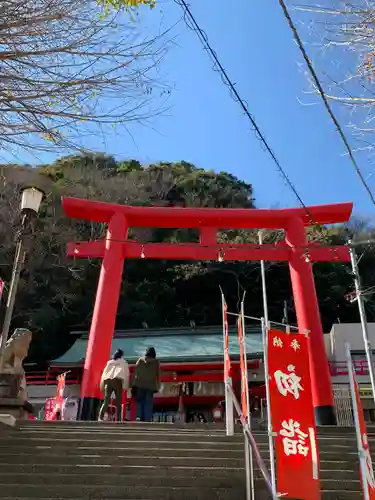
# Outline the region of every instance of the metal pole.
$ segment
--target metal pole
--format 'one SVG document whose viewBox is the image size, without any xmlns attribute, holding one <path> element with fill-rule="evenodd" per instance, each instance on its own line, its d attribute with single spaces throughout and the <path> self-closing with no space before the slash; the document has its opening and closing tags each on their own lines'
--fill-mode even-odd
<svg viewBox="0 0 375 500">
<path fill-rule="evenodd" d="M 6 342 L 7 342 L 10 328 L 18 286 L 21 272 L 24 264 L 26 252 L 23 236 L 21 236 L 17 246 L 12 276 L 7 300 L 4 320 L 0 340 L 0 372 L 2 368 L 4 351 Z"/>
<path fill-rule="evenodd" d="M 352 402 L 353 410 L 354 420 L 356 431 L 358 453 L 360 461 L 361 476 L 362 486 L 363 484 L 364 498 L 365 500 L 369 500 L 369 494 L 366 476 L 367 478 L 366 471 L 367 466 L 364 452 L 362 443 L 362 439 L 359 421 L 356 393 L 354 383 L 355 378 L 354 373 L 350 349 L 349 343 L 346 343 L 345 346 L 349 378 L 350 390 Z"/>
<path fill-rule="evenodd" d="M 226 431 L 227 436 L 234 436 L 234 420 L 233 401 L 232 392 L 230 389 L 232 386 L 232 381 L 230 377 L 228 380 L 224 380 L 225 402 Z M 223 327 L 223 337 L 224 359 L 224 367 L 225 369 L 226 357 L 226 336 L 228 335 L 227 326 L 227 317 L 225 312 L 226 305 L 224 295 L 221 291 L 222 303 Z"/>
<path fill-rule="evenodd" d="M 247 357 L 246 340 L 245 326 L 244 309 L 244 297 L 241 303 L 241 311 L 242 333 L 243 351 L 245 367 L 245 383 L 246 385 L 245 390 L 247 406 L 247 410 L 248 414 L 245 417 L 247 421 L 247 426 L 250 431 L 251 429 L 251 421 L 250 402 L 249 398 L 248 375 Z M 251 490 L 250 497 L 253 500 L 255 500 L 255 488 L 254 477 L 253 454 L 252 449 L 249 445 L 245 436 L 245 457 L 246 455 L 246 449 L 248 454 L 248 465 L 247 486 Z"/>
<path fill-rule="evenodd" d="M 375 378 L 373 358 L 371 345 L 369 339 L 368 327 L 365 306 L 364 304 L 361 286 L 361 281 L 359 272 L 357 256 L 351 240 L 349 240 L 348 243 L 353 274 L 354 276 L 354 282 L 360 317 L 362 332 L 364 344 L 370 379 L 372 391 L 372 395 L 375 402 Z"/>
<path fill-rule="evenodd" d="M 266 402 L 268 433 L 269 448 L 270 460 L 270 467 L 271 477 L 272 491 L 275 496 L 276 494 L 276 484 L 275 461 L 275 455 L 273 441 L 273 433 L 272 420 L 270 400 L 269 383 L 268 356 L 268 339 L 267 330 L 268 326 L 263 318 L 262 323 L 262 330 L 264 350 L 264 372 L 265 376 L 266 398 Z"/>
<path fill-rule="evenodd" d="M 264 368 L 266 392 L 267 404 L 267 414 L 268 436 L 269 445 L 270 465 L 272 491 L 275 496 L 276 494 L 276 485 L 275 462 L 275 458 L 273 442 L 273 435 L 271 411 L 270 405 L 269 388 L 268 358 L 267 353 L 267 330 L 269 326 L 268 305 L 267 296 L 265 263 L 263 259 L 260 263 L 261 265 L 261 271 L 262 289 L 263 301 L 264 317 L 261 321 L 262 325 L 262 331 L 264 351 Z M 258 231 L 259 245 L 263 244 L 262 232 Z"/>
<path fill-rule="evenodd" d="M 246 500 L 254 500 L 255 498 L 253 491 L 252 484 L 253 471 L 252 464 L 252 450 L 247 438 L 246 433 L 246 429 L 249 425 L 247 423 L 243 430 L 244 434 L 245 458 L 245 463 L 246 485 Z"/>
<path fill-rule="evenodd" d="M 263 260 L 260 261 L 261 270 L 262 292 L 263 299 L 264 319 L 267 326 L 268 326 L 269 321 L 268 312 L 268 308 L 267 293 L 266 282 L 265 261 Z M 258 234 L 259 244 L 261 245 L 263 244 L 262 231 L 259 231 Z"/>
</svg>

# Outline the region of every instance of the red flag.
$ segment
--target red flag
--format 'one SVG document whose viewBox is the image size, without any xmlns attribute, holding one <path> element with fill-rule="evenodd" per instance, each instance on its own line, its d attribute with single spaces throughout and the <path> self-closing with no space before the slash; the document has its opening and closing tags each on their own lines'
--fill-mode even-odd
<svg viewBox="0 0 375 500">
<path fill-rule="evenodd" d="M 4 282 L 0 277 L 0 302 L 1 302 L 2 297 L 4 289 Z"/>
<path fill-rule="evenodd" d="M 66 374 L 62 374 L 58 376 L 57 380 L 58 380 L 56 396 L 55 398 L 52 398 L 53 404 L 53 409 L 50 415 L 49 421 L 50 420 L 56 420 L 58 412 L 60 413 L 60 417 L 62 414 L 64 400 L 65 380 Z"/>
<path fill-rule="evenodd" d="M 359 427 L 360 437 L 365 458 L 365 473 L 361 474 L 361 479 L 364 497 L 366 499 L 375 500 L 375 481 L 367 434 L 367 430 L 363 410 L 361 403 L 360 394 L 354 368 L 351 371 L 353 379 L 353 384 L 355 393 L 356 405 L 354 409 L 357 413 Z M 365 488 L 368 492 L 368 498 L 365 493 Z"/>
<path fill-rule="evenodd" d="M 288 334 L 282 331 L 268 330 L 268 347 L 267 351 L 269 374 L 270 407 L 272 416 L 272 428 L 276 435 L 275 440 L 277 476 L 277 492 L 286 497 L 298 498 L 302 500 L 320 500 L 319 461 L 316 440 L 316 430 L 312 400 L 308 350 L 308 338 L 300 334 Z"/>
<path fill-rule="evenodd" d="M 223 311 L 224 333 L 224 383 L 228 382 L 231 377 L 231 365 L 229 353 L 229 330 L 227 314 L 227 304 L 223 299 Z"/>
<path fill-rule="evenodd" d="M 237 320 L 238 336 L 240 351 L 240 359 L 241 381 L 241 398 L 242 412 L 245 419 L 249 418 L 248 417 L 248 406 L 247 401 L 248 393 L 247 365 L 247 361 L 245 358 L 244 345 L 244 338 L 242 324 L 242 319 L 240 315 Z"/>
</svg>

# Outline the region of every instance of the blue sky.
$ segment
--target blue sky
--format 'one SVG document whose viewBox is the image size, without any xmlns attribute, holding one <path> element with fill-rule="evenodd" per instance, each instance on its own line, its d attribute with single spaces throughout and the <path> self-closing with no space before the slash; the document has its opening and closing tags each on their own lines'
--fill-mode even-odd
<svg viewBox="0 0 375 500">
<path fill-rule="evenodd" d="M 300 66 L 302 60 L 277 1 L 267 0 L 256 2 L 237 0 L 231 9 L 227 3 L 210 0 L 190 0 L 191 10 L 207 34 L 212 45 L 276 154 L 306 204 L 315 204 L 345 201 L 354 201 L 357 214 L 372 216 L 374 209 L 344 153 L 343 145 L 321 103 L 304 92 L 308 89 L 306 78 Z M 227 171 L 253 184 L 257 207 L 297 206 L 298 202 L 277 171 L 269 156 L 264 151 L 237 103 L 232 99 L 194 33 L 181 21 L 172 29 L 175 42 L 162 62 L 161 75 L 173 88 L 167 113 L 152 119 L 149 126 L 130 125 L 133 142 L 128 135 L 110 137 L 100 146 L 96 138 L 85 144 L 122 158 L 136 158 L 143 162 L 187 160 L 202 168 Z M 161 25 L 167 27 L 181 20 L 182 9 L 172 0 L 163 0 L 154 11 L 141 10 L 143 29 L 153 31 Z M 367 176 L 375 168 L 366 157 L 359 156 L 358 160 Z M 368 181 L 375 191 L 375 176 Z M 339 116 L 345 124 L 345 118 L 339 110 Z"/>
</svg>

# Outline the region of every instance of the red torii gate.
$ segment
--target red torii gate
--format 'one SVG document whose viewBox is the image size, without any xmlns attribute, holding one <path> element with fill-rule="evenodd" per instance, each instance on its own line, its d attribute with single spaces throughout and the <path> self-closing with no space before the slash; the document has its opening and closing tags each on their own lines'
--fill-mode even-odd
<svg viewBox="0 0 375 500">
<path fill-rule="evenodd" d="M 84 258 L 103 258 L 92 320 L 81 388 L 81 419 L 93 419 L 101 396 L 99 386 L 102 371 L 109 358 L 115 326 L 124 260 L 138 258 L 185 260 L 256 260 L 289 261 L 290 272 L 299 329 L 310 332 L 310 365 L 312 380 L 312 389 L 317 425 L 333 425 L 336 421 L 330 375 L 325 349 L 321 322 L 311 263 L 315 261 L 350 261 L 348 249 L 344 246 L 326 247 L 307 242 L 305 227 L 314 224 L 345 223 L 351 215 L 353 203 L 344 203 L 301 208 L 272 210 L 252 209 L 226 209 L 163 207 L 136 207 L 74 198 L 62 197 L 62 205 L 67 217 L 84 219 L 108 224 L 106 239 L 97 241 L 68 243 L 68 256 Z M 195 228 L 200 230 L 200 242 L 184 244 L 148 243 L 144 244 L 128 240 L 128 231 L 130 227 L 143 228 Z M 286 240 L 276 245 L 217 244 L 217 230 L 230 228 L 239 229 L 285 229 Z"/>
</svg>

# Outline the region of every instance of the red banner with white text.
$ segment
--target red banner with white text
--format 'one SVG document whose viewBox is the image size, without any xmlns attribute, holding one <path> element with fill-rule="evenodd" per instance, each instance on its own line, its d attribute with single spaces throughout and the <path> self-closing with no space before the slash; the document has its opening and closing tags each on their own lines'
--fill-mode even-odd
<svg viewBox="0 0 375 500">
<path fill-rule="evenodd" d="M 367 488 L 369 500 L 375 500 L 375 482 L 372 462 L 368 440 L 367 435 L 367 430 L 362 406 L 358 384 L 356 380 L 355 371 L 353 367 L 352 373 L 355 392 L 358 420 L 361 439 L 363 450 L 365 457 L 365 478 L 364 478 L 361 470 L 361 479 L 364 497 L 365 499 L 367 498 L 364 491 Z"/>
<path fill-rule="evenodd" d="M 309 367 L 308 340 L 306 336 L 296 333 L 287 333 L 275 330 L 268 330 L 268 359 L 269 381 L 270 405 L 273 431 L 276 435 L 275 440 L 277 480 L 277 492 L 285 498 L 297 498 L 303 500 L 317 500 L 321 499 L 319 473 L 319 462 L 316 438 L 316 431 L 312 399 Z"/>
<path fill-rule="evenodd" d="M 243 330 L 242 319 L 240 315 L 237 322 L 238 337 L 240 352 L 240 360 L 241 382 L 241 400 L 242 412 L 245 419 L 247 419 L 249 410 L 247 401 L 248 395 L 247 396 L 248 389 L 247 366 L 247 361 L 245 355 L 244 344 L 245 340 Z"/>
<path fill-rule="evenodd" d="M 44 420 L 55 420 L 55 410 L 54 412 L 55 404 L 55 398 L 49 398 L 47 399 L 46 399 L 44 407 Z"/>
</svg>

